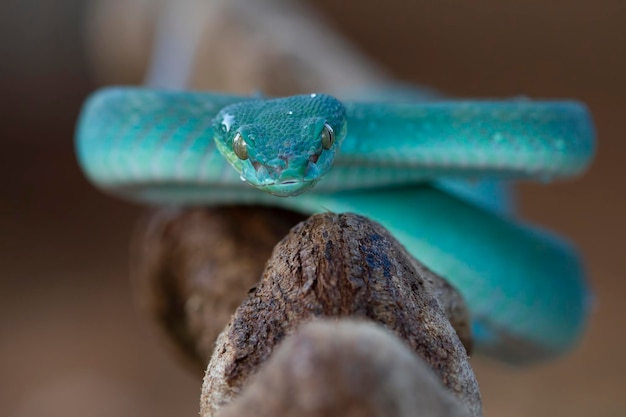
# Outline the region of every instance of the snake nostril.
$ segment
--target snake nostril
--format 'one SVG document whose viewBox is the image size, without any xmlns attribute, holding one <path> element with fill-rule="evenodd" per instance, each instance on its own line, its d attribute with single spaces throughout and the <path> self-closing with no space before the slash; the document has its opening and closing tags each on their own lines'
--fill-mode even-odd
<svg viewBox="0 0 626 417">
<path fill-rule="evenodd" d="M 308 180 L 313 180 L 311 179 L 319 178 L 318 177 L 320 173 L 320 169 L 316 164 L 318 160 L 319 156 L 315 155 L 315 157 L 310 157 L 309 159 L 309 163 L 308 163 L 304 173 L 304 178 Z"/>
<path fill-rule="evenodd" d="M 318 162 L 319 156 L 319 154 L 314 154 L 309 157 L 309 161 L 314 164 Z"/>
<path fill-rule="evenodd" d="M 284 162 L 284 164 L 283 168 L 288 168 L 289 166 L 289 159 L 288 157 L 283 155 L 279 155 L 278 158 Z"/>
<path fill-rule="evenodd" d="M 256 161 L 252 161 L 251 163 L 256 171 L 260 171 L 259 170 L 263 165 L 260 163 Z"/>
</svg>

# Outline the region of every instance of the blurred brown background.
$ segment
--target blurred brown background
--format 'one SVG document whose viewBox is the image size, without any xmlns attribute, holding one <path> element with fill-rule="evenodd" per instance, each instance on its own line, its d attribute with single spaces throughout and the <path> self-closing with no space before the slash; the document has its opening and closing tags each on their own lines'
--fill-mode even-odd
<svg viewBox="0 0 626 417">
<path fill-rule="evenodd" d="M 201 382 L 175 362 L 167 349 L 134 310 L 128 276 L 128 243 L 135 221 L 143 209 L 99 194 L 81 176 L 73 155 L 73 127 L 82 99 L 97 86 L 87 61 L 84 25 L 87 0 L 5 0 L 0 3 L 0 216 L 0 416 L 196 416 Z M 591 171 L 581 180 L 547 186 L 526 184 L 521 187 L 521 210 L 526 217 L 572 237 L 586 254 L 591 278 L 597 294 L 597 308 L 582 344 L 570 356 L 545 366 L 524 370 L 505 369 L 483 359 L 473 362 L 482 388 L 486 416 L 626 416 L 626 336 L 623 331 L 626 263 L 621 252 L 624 232 L 626 143 L 621 137 L 626 121 L 626 3 L 622 0 L 569 1 L 515 0 L 404 2 L 400 0 L 345 2 L 315 0 L 320 10 L 337 28 L 401 79 L 426 83 L 459 96 L 501 96 L 521 94 L 548 97 L 576 97 L 588 103 L 596 119 L 599 141 L 598 157 Z"/>
</svg>

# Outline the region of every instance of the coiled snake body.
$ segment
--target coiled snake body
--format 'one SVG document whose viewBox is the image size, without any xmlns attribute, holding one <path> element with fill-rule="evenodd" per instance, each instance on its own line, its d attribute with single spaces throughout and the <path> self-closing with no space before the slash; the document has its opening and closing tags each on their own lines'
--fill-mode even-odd
<svg viewBox="0 0 626 417">
<path fill-rule="evenodd" d="M 84 106 L 77 130 L 77 153 L 84 172 L 96 186 L 133 200 L 162 204 L 203 205 L 247 204 L 273 205 L 306 213 L 323 211 L 354 212 L 367 216 L 385 225 L 412 254 L 459 289 L 470 307 L 477 350 L 517 363 L 550 357 L 568 349 L 581 334 L 588 308 L 588 293 L 579 256 L 569 244 L 541 229 L 522 224 L 431 184 L 442 179 L 503 179 L 532 178 L 544 180 L 578 174 L 589 164 L 594 150 L 594 133 L 589 113 L 581 103 L 519 99 L 500 101 L 432 101 L 403 104 L 342 102 L 321 93 L 277 99 L 232 96 L 212 93 L 167 92 L 128 88 L 108 88 L 95 93 Z"/>
</svg>

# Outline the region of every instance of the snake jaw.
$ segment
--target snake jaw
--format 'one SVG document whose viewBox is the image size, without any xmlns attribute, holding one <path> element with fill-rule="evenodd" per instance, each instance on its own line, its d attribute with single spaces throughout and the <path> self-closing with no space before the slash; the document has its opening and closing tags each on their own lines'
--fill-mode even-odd
<svg viewBox="0 0 626 417">
<path fill-rule="evenodd" d="M 320 170 L 316 163 L 312 160 L 307 158 L 306 164 L 284 162 L 278 166 L 266 164 L 253 160 L 245 161 L 242 173 L 242 178 L 251 185 L 258 189 L 277 196 L 288 196 L 297 195 L 313 187 L 320 180 Z"/>
<path fill-rule="evenodd" d="M 276 196 L 283 197 L 295 196 L 300 194 L 308 190 L 314 186 L 319 180 L 307 181 L 287 180 L 280 182 L 275 182 L 270 184 L 266 184 L 261 187 L 256 187 L 261 189 L 264 191 Z"/>
<path fill-rule="evenodd" d="M 297 195 L 312 188 L 318 182 L 325 172 L 320 164 L 332 164 L 332 157 L 328 160 L 330 156 L 327 151 L 319 150 L 306 156 L 295 156 L 282 153 L 271 159 L 258 153 L 252 146 L 249 150 L 250 154 L 249 160 L 239 161 L 241 165 L 241 178 L 257 189 L 278 196 L 288 196 Z"/>
</svg>

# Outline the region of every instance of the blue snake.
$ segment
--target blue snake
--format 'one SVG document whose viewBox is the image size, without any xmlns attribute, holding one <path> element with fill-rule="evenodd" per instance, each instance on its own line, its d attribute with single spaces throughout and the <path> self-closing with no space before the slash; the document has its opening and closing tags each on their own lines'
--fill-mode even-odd
<svg viewBox="0 0 626 417">
<path fill-rule="evenodd" d="M 594 127 L 586 106 L 574 101 L 537 101 L 521 98 L 496 101 L 435 100 L 409 103 L 341 101 L 326 94 L 309 94 L 282 98 L 246 97 L 215 93 L 158 91 L 136 88 L 107 88 L 94 93 L 83 107 L 76 133 L 77 154 L 82 169 L 93 184 L 106 191 L 131 200 L 156 204 L 201 205 L 253 204 L 275 206 L 306 213 L 327 211 L 360 213 L 381 223 L 419 260 L 453 284 L 465 298 L 470 311 L 476 350 L 509 362 L 526 363 L 554 357 L 570 349 L 582 334 L 589 309 L 589 294 L 580 257 L 568 242 L 542 229 L 522 223 L 460 194 L 444 184 L 460 184 L 459 180 L 474 180 L 477 188 L 501 179 L 537 179 L 543 181 L 580 174 L 589 165 L 594 153 Z"/>
</svg>

